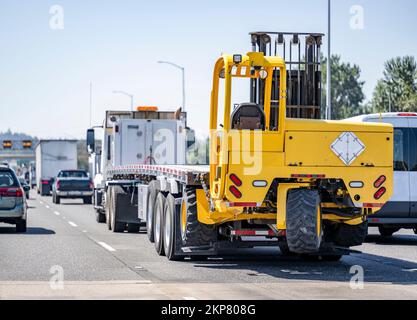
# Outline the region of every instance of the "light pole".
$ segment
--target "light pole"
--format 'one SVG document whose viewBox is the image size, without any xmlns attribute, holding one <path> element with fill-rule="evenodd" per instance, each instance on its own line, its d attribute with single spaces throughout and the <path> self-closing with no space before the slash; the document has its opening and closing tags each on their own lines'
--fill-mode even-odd
<svg viewBox="0 0 417 320">
<path fill-rule="evenodd" d="M 392 104 L 391 87 L 391 83 L 389 81 L 385 80 L 383 80 L 383 81 L 387 87 L 388 97 L 388 103 L 389 101 L 388 110 L 390 114 L 392 111 Z"/>
<path fill-rule="evenodd" d="M 134 105 L 134 97 L 133 95 L 128 93 L 124 91 L 116 90 L 118 91 L 113 91 L 114 94 L 121 94 L 129 97 L 131 101 L 131 111 L 133 111 Z"/>
<path fill-rule="evenodd" d="M 327 101 L 327 119 L 331 120 L 332 116 L 331 95 L 331 0 L 328 0 L 328 42 L 327 63 L 327 93 L 326 97 Z"/>
<path fill-rule="evenodd" d="M 186 96 L 185 89 L 185 68 L 174 63 L 167 61 L 158 61 L 158 63 L 163 64 L 167 64 L 172 66 L 182 71 L 182 111 L 185 111 L 186 99 L 185 94 Z"/>
</svg>

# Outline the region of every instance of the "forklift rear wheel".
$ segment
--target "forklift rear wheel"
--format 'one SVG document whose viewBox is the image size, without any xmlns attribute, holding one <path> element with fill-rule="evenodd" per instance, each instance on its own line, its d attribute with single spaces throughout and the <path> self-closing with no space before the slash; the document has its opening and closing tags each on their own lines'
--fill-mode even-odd
<svg viewBox="0 0 417 320">
<path fill-rule="evenodd" d="M 289 251 L 300 254 L 308 254 L 318 252 L 321 244 L 322 235 L 321 224 L 320 198 L 317 190 L 300 188 L 288 190 L 286 221 L 287 224 L 286 235 Z"/>
</svg>

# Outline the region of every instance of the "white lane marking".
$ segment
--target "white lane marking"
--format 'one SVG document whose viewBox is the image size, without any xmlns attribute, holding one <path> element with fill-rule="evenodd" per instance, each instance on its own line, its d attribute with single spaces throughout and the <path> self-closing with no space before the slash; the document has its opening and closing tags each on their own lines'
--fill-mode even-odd
<svg viewBox="0 0 417 320">
<path fill-rule="evenodd" d="M 54 214 L 58 216 L 61 214 L 57 211 L 54 211 Z"/>
<path fill-rule="evenodd" d="M 111 252 L 115 252 L 116 250 L 109 245 L 104 242 L 97 242 L 98 244 L 107 250 Z"/>
<path fill-rule="evenodd" d="M 73 227 L 78 227 L 77 224 L 73 223 L 75 222 L 68 221 L 69 224 Z"/>
<path fill-rule="evenodd" d="M 183 297 L 184 300 L 199 300 L 197 298 L 193 297 Z"/>
<path fill-rule="evenodd" d="M 51 207 L 47 205 L 46 204 L 46 208 L 49 209 Z"/>
<path fill-rule="evenodd" d="M 40 203 L 40 204 L 44 204 L 41 200 Z"/>
</svg>

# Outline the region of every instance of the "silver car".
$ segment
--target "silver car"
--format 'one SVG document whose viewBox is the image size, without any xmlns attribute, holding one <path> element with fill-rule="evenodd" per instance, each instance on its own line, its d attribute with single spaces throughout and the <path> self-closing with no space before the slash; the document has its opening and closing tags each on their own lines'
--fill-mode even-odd
<svg viewBox="0 0 417 320">
<path fill-rule="evenodd" d="M 14 171 L 6 166 L 0 164 L 0 222 L 16 225 L 16 232 L 26 232 L 27 226 L 27 205 L 25 197 L 25 193 Z"/>
</svg>

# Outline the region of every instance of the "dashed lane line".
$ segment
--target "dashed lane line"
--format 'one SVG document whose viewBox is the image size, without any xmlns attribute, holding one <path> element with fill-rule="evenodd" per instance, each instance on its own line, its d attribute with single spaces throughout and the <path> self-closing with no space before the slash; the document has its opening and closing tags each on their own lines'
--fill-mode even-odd
<svg viewBox="0 0 417 320">
<path fill-rule="evenodd" d="M 111 252 L 115 252 L 117 250 L 115 249 L 109 245 L 104 242 L 99 242 L 101 241 L 97 242 L 98 244 L 107 250 Z"/>
</svg>

